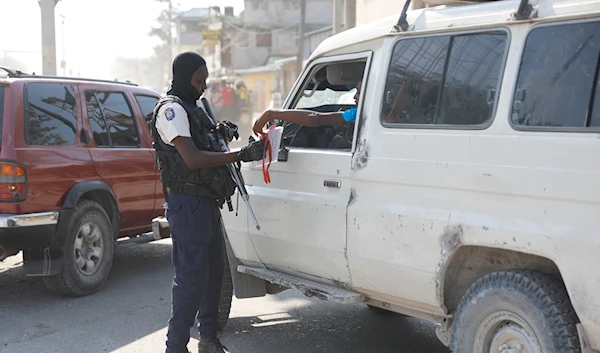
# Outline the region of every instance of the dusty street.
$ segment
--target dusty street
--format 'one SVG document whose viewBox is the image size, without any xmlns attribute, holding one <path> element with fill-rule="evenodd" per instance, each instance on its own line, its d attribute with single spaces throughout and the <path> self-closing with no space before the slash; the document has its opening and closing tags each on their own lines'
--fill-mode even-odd
<svg viewBox="0 0 600 353">
<path fill-rule="evenodd" d="M 0 353 L 119 352 L 123 353 L 144 352 L 163 352 L 166 325 L 170 310 L 170 285 L 172 277 L 170 262 L 170 240 L 156 243 L 118 249 L 110 278 L 103 289 L 94 295 L 80 298 L 65 298 L 56 296 L 47 291 L 40 279 L 23 277 L 21 269 L 21 256 L 11 257 L 0 264 Z M 307 298 L 298 292 L 290 290 L 277 295 L 254 299 L 234 300 L 231 318 L 221 339 L 232 353 L 306 353 L 319 352 L 342 353 L 447 353 L 448 351 L 435 337 L 433 326 L 420 320 L 393 315 L 376 314 L 363 305 L 343 305 Z M 194 353 L 197 339 L 194 335 L 188 347 Z"/>
</svg>

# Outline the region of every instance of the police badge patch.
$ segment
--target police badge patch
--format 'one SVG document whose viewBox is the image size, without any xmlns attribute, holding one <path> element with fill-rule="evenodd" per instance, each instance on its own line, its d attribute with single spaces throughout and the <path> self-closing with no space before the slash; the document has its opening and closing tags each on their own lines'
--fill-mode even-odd
<svg viewBox="0 0 600 353">
<path fill-rule="evenodd" d="M 165 116 L 168 121 L 170 121 L 174 119 L 175 117 L 175 113 L 172 107 L 168 107 L 165 111 Z"/>
</svg>

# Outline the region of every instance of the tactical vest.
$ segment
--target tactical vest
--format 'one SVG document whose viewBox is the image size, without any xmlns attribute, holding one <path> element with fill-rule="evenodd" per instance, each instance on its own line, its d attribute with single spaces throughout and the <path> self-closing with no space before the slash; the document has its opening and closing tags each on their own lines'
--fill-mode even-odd
<svg viewBox="0 0 600 353">
<path fill-rule="evenodd" d="M 214 130 L 215 126 L 200 107 L 182 102 L 177 96 L 167 96 L 160 99 L 155 106 L 152 122 L 152 129 L 153 145 L 156 151 L 156 160 L 158 169 L 161 170 L 161 180 L 166 201 L 168 202 L 167 188 L 174 192 L 178 192 L 215 199 L 219 208 L 234 194 L 236 186 L 230 175 L 228 168 L 223 166 L 208 168 L 190 169 L 186 164 L 176 148 L 163 142 L 156 128 L 156 122 L 157 114 L 161 106 L 167 103 L 178 103 L 185 109 L 190 125 L 191 138 L 198 149 L 205 151 L 221 152 Z"/>
</svg>

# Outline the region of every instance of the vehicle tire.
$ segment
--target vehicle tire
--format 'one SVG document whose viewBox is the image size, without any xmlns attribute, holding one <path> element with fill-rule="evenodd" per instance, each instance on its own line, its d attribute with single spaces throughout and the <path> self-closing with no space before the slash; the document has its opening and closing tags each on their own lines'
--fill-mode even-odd
<svg viewBox="0 0 600 353">
<path fill-rule="evenodd" d="M 581 352 L 576 326 L 578 318 L 571 304 L 565 288 L 561 282 L 550 276 L 533 271 L 521 270 L 510 270 L 489 274 L 479 280 L 467 291 L 458 308 L 452 328 L 451 352 L 462 353 L 514 352 L 545 353 L 577 353 Z"/>
<path fill-rule="evenodd" d="M 110 220 L 104 209 L 96 202 L 83 199 L 77 204 L 69 221 L 68 230 L 64 246 L 64 258 L 59 275 L 43 277 L 44 284 L 53 292 L 67 296 L 83 296 L 91 294 L 99 290 L 106 280 L 112 265 L 115 244 Z"/>
<path fill-rule="evenodd" d="M 226 249 L 224 243 L 223 247 L 224 265 L 224 273 L 219 306 L 219 314 L 218 319 L 219 325 L 219 329 L 223 330 L 227 324 L 229 318 L 231 307 L 232 300 L 233 296 L 233 281 L 232 277 Z"/>
</svg>

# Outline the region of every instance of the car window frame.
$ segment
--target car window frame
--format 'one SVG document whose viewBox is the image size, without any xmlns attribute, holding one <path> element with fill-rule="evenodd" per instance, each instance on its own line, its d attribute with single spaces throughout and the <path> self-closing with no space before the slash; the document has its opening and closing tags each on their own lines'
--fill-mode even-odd
<svg viewBox="0 0 600 353">
<path fill-rule="evenodd" d="M 420 34 L 400 37 L 393 41 L 389 48 L 387 64 L 385 68 L 385 76 L 382 95 L 380 99 L 378 112 L 380 125 L 386 129 L 441 130 L 466 131 L 472 131 L 487 130 L 493 125 L 497 118 L 499 103 L 501 98 L 502 88 L 504 84 L 508 59 L 511 50 L 512 34 L 510 27 L 506 26 L 495 26 L 469 30 L 450 31 Z M 425 38 L 451 36 L 459 36 L 463 35 L 492 33 L 493 32 L 504 32 L 506 35 L 505 48 L 500 67 L 499 74 L 499 79 L 496 88 L 496 96 L 491 116 L 484 124 L 470 125 L 430 124 L 410 124 L 388 123 L 383 120 L 383 115 L 385 88 L 387 84 L 387 76 L 391 67 L 395 47 L 400 41 L 421 38 Z M 438 92 L 438 99 L 436 109 L 438 112 L 440 96 Z M 446 60 L 446 65 L 449 59 L 451 51 L 449 51 Z"/>
<path fill-rule="evenodd" d="M 525 55 L 525 46 L 533 30 L 540 28 L 581 23 L 600 22 L 600 19 L 596 18 L 586 18 L 584 19 L 580 19 L 558 20 L 536 24 L 529 28 L 523 41 L 521 50 L 518 57 L 518 65 L 514 80 L 514 86 L 510 98 L 510 106 L 508 110 L 508 120 L 509 124 L 514 131 L 525 132 L 538 132 L 571 133 L 600 133 L 600 126 L 594 127 L 565 127 L 523 126 L 514 124 L 512 120 L 513 105 L 517 94 L 517 85 L 519 77 L 519 73 L 524 55 Z M 598 86 L 598 81 L 593 84 Z M 597 80 L 600 80 L 600 76 L 599 74 Z M 600 104 L 597 108 L 600 109 Z M 593 100 L 596 97 L 592 97 Z"/>
<path fill-rule="evenodd" d="M 149 98 L 156 98 L 157 103 L 159 101 L 161 97 L 157 95 L 155 96 L 151 95 L 147 93 L 140 93 L 132 92 L 132 95 L 144 121 L 146 126 L 148 126 L 148 130 L 150 134 L 151 139 L 152 138 L 153 132 L 153 128 L 152 123 L 153 117 L 147 118 L 144 114 L 144 112 L 140 103 L 138 99 L 139 96 Z M 152 114 L 153 116 L 153 111 Z"/>
<path fill-rule="evenodd" d="M 137 145 L 135 146 L 112 146 L 113 141 L 110 132 L 107 127 L 107 132 L 110 143 L 110 146 L 98 146 L 92 135 L 91 139 L 89 140 L 94 141 L 94 145 L 96 148 L 109 149 L 107 148 L 118 149 L 138 149 L 142 148 L 142 137 L 139 128 L 137 124 L 137 120 L 135 111 L 132 106 L 130 101 L 126 90 L 104 89 L 88 88 L 83 90 L 85 119 L 87 120 L 87 124 L 90 125 L 89 118 L 87 111 L 87 101 L 85 98 L 86 92 L 91 91 L 94 95 L 98 103 L 101 104 L 97 96 L 97 92 L 103 92 L 118 93 L 122 94 L 129 108 L 134 124 L 138 138 Z M 105 117 L 101 107 L 102 118 L 105 120 L 105 126 L 107 126 Z"/>
<path fill-rule="evenodd" d="M 31 147 L 68 148 L 72 148 L 78 144 L 78 133 L 80 130 L 79 121 L 78 92 L 76 83 L 56 81 L 33 81 L 29 82 L 25 82 L 22 89 L 23 95 L 23 140 L 26 146 Z M 75 138 L 73 139 L 73 143 L 61 145 L 43 145 L 31 144 L 29 140 L 29 116 L 27 112 L 27 108 L 29 104 L 29 95 L 28 86 L 37 84 L 42 84 L 65 85 L 71 86 L 74 93 L 75 103 Z"/>
<path fill-rule="evenodd" d="M 309 82 L 308 78 L 312 76 L 315 68 L 320 66 L 334 64 L 332 63 L 359 61 L 365 61 L 365 67 L 361 84 L 361 96 L 363 97 L 356 106 L 357 110 L 356 118 L 354 125 L 352 147 L 348 150 L 321 148 L 292 146 L 285 146 L 281 145 L 280 151 L 284 148 L 290 150 L 300 150 L 326 152 L 347 154 L 350 155 L 354 153 L 357 145 L 357 141 L 358 131 L 363 123 L 361 118 L 364 112 L 365 97 L 363 93 L 366 89 L 369 78 L 370 69 L 374 54 L 373 50 L 364 50 L 359 52 L 324 56 L 317 58 L 307 64 L 301 74 L 297 79 L 290 93 L 284 101 L 283 105 L 284 109 L 294 110 L 297 108 L 290 108 L 298 103 Z M 283 126 L 285 130 L 285 122 Z"/>
</svg>

